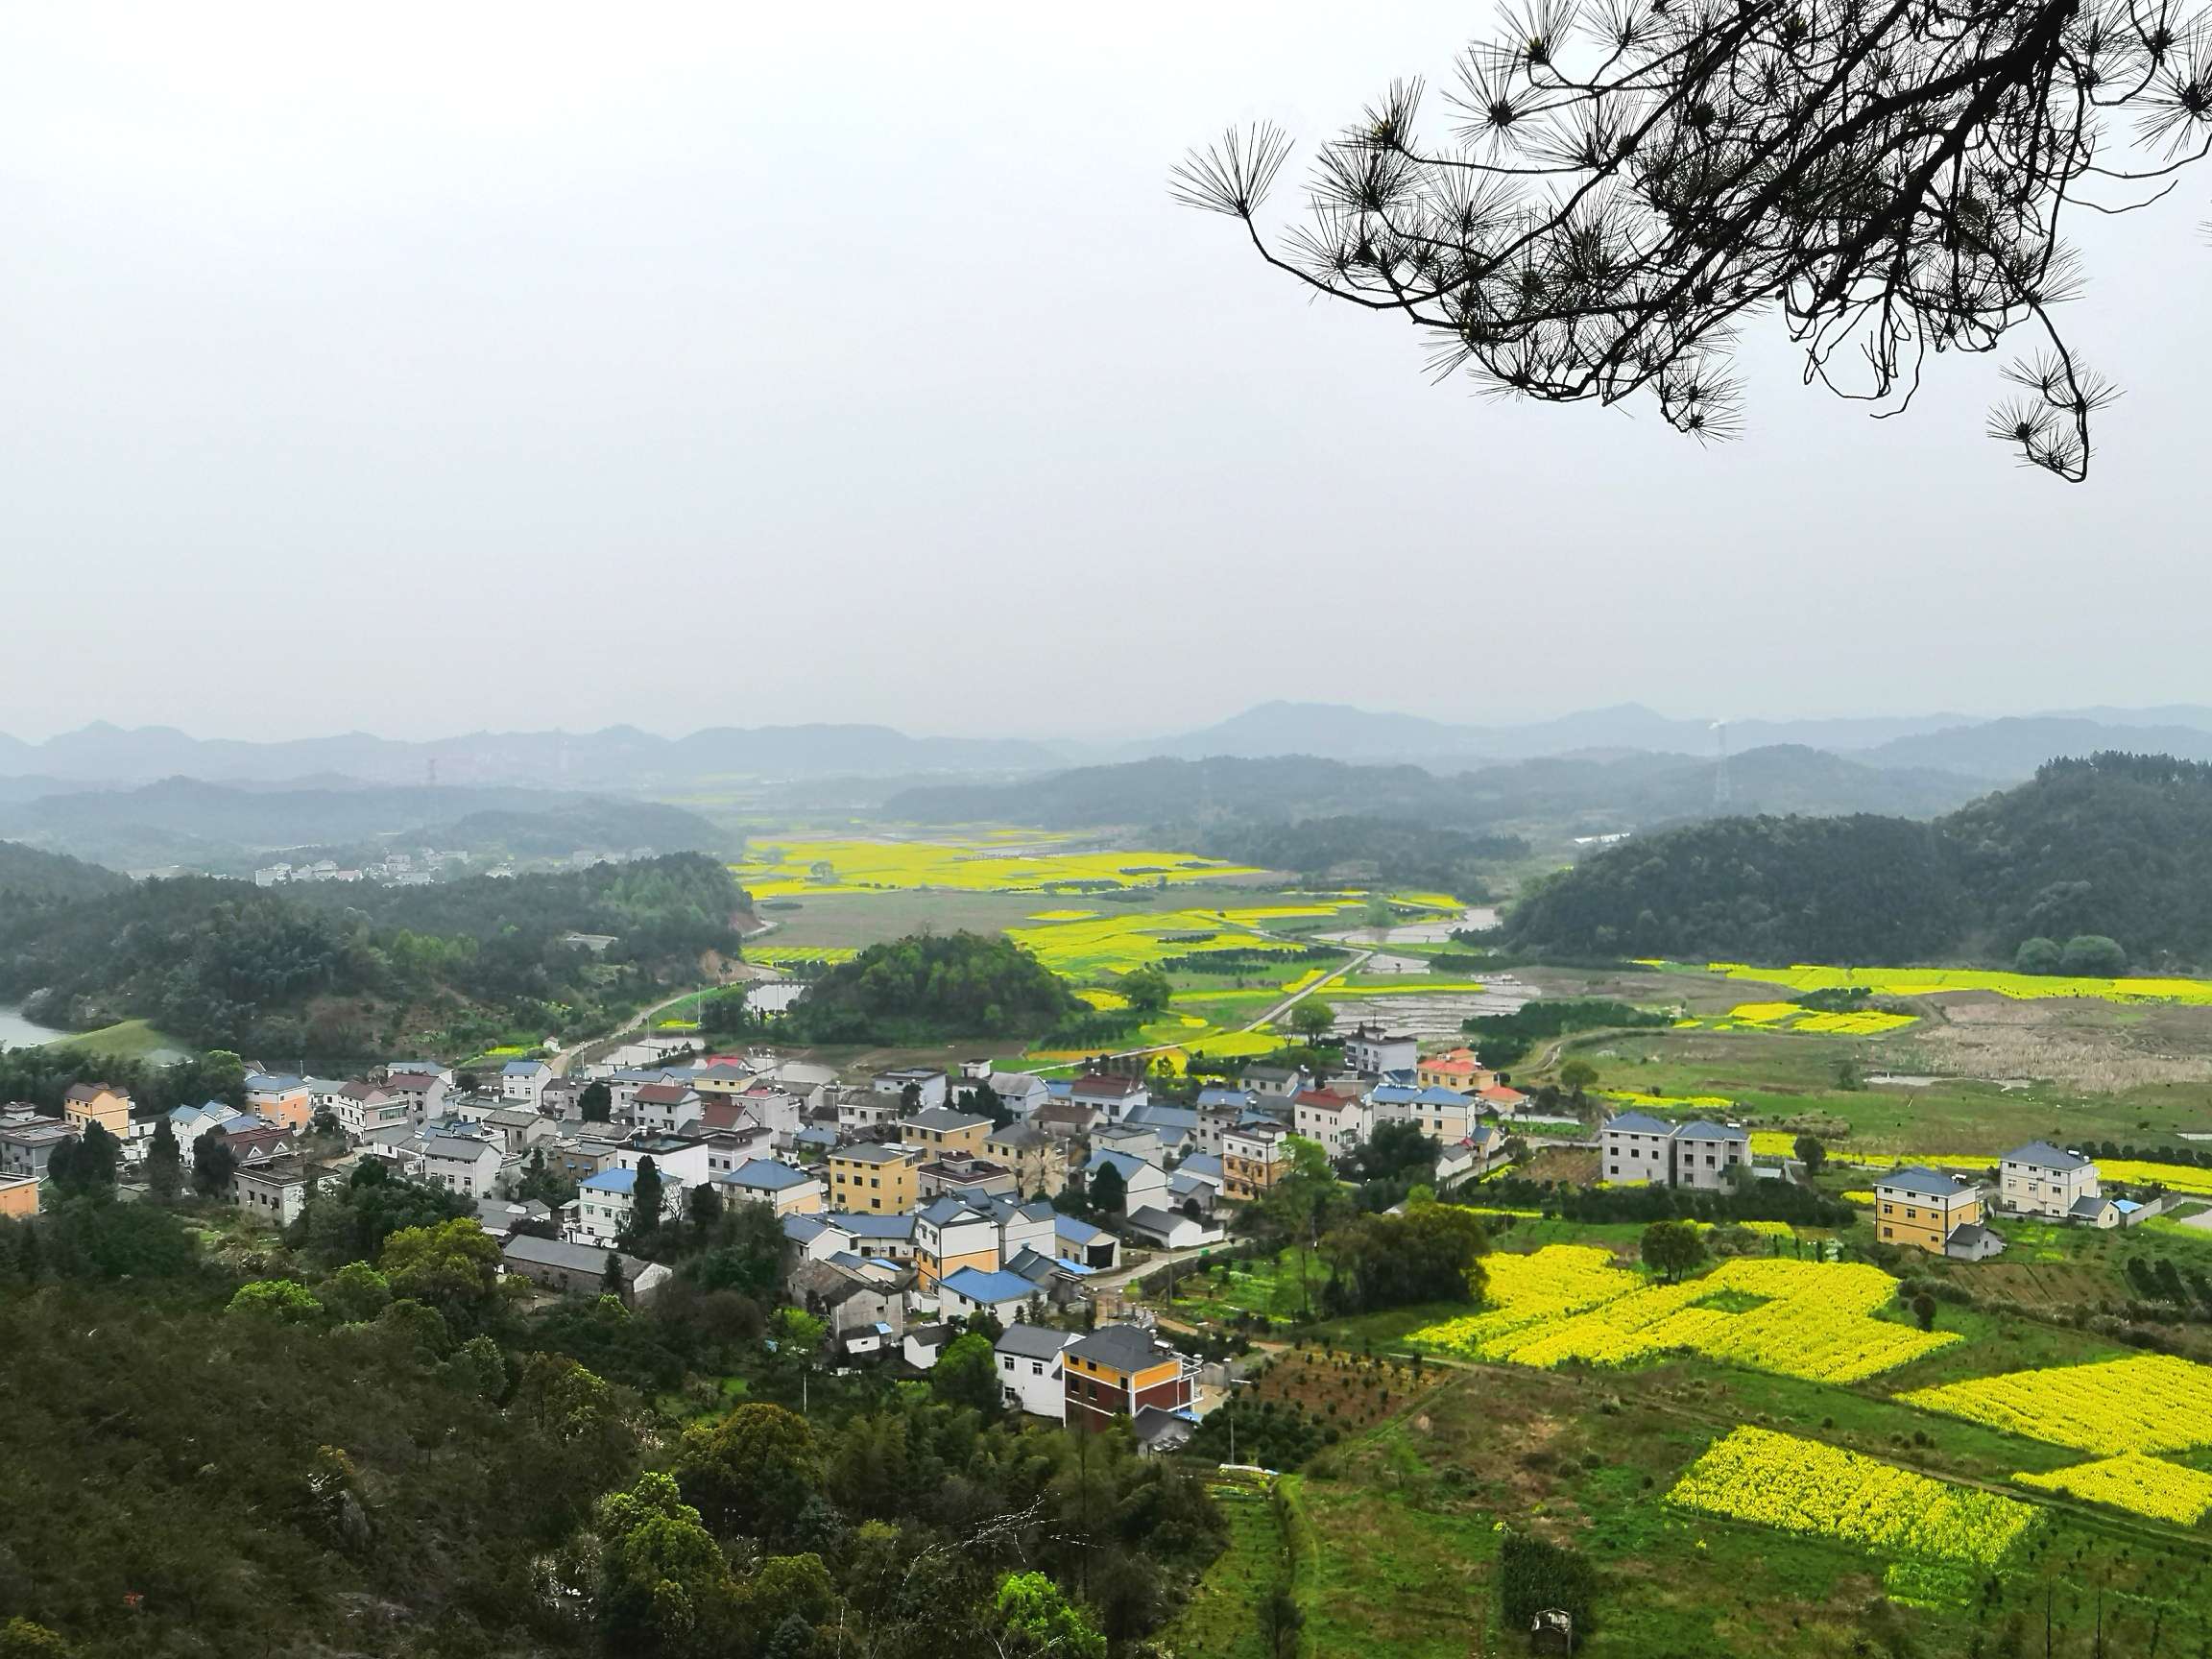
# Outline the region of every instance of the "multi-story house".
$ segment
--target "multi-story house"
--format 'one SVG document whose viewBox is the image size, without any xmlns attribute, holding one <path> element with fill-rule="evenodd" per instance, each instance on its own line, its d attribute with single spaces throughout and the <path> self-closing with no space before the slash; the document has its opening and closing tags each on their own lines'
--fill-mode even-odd
<svg viewBox="0 0 2212 1659">
<path fill-rule="evenodd" d="M 1229 1202 L 1245 1202 L 1257 1199 L 1272 1188 L 1290 1167 L 1290 1157 L 1285 1143 L 1289 1132 L 1275 1122 L 1248 1123 L 1224 1131 L 1222 1158 L 1224 1175 L 1221 1198 Z"/>
<path fill-rule="evenodd" d="M 1064 1349 L 1077 1339 L 1076 1334 L 1035 1324 L 1017 1322 L 1008 1325 L 994 1346 L 1004 1406 L 1057 1422 L 1066 1422 L 1067 1400 L 1062 1358 Z"/>
<path fill-rule="evenodd" d="M 1171 1411 L 1189 1410 L 1194 1397 L 1195 1366 L 1149 1331 L 1131 1325 L 1105 1325 L 1069 1344 L 1062 1356 L 1065 1389 L 1065 1421 L 1071 1427 L 1096 1431 L 1108 1426 L 1118 1415 L 1133 1418 L 1146 1406 Z"/>
<path fill-rule="evenodd" d="M 1000 1231 L 990 1209 L 972 1205 L 959 1198 L 945 1196 L 934 1200 L 914 1213 L 914 1253 L 919 1287 L 926 1290 L 962 1267 L 971 1267 L 985 1272 L 995 1272 L 1001 1264 L 999 1250 Z"/>
<path fill-rule="evenodd" d="M 670 1135 L 686 1129 L 702 1119 L 705 1108 L 703 1098 L 696 1090 L 680 1083 L 652 1083 L 639 1086 L 632 1094 L 630 1118 L 638 1129 Z"/>
<path fill-rule="evenodd" d="M 2008 1212 L 2063 1219 L 2079 1215 L 2094 1222 L 2103 1209 L 2098 1166 L 2083 1155 L 2037 1141 L 2007 1152 L 2000 1161 L 1999 1205 Z"/>
<path fill-rule="evenodd" d="M 990 1118 L 940 1108 L 926 1108 L 900 1119 L 898 1126 L 902 1143 L 918 1149 L 930 1158 L 971 1158 L 983 1156 L 984 1143 L 992 1125 Z"/>
<path fill-rule="evenodd" d="M 1878 1238 L 1884 1242 L 1936 1254 L 1977 1259 L 2003 1246 L 1984 1227 L 1982 1190 L 1969 1181 L 1923 1166 L 1910 1166 L 1880 1175 L 1873 1182 Z"/>
<path fill-rule="evenodd" d="M 1749 1163 L 1749 1137 L 1741 1127 L 1701 1120 L 1674 1123 L 1632 1110 L 1609 1118 L 1600 1135 L 1600 1177 L 1616 1185 L 1647 1184 L 1710 1190 L 1725 1190 L 1732 1182 L 1731 1171 Z"/>
<path fill-rule="evenodd" d="M 916 1166 L 920 1161 L 911 1147 L 865 1143 L 832 1150 L 827 1158 L 831 1208 L 892 1214 L 912 1211 L 917 1199 Z"/>
<path fill-rule="evenodd" d="M 1386 1083 L 1370 1089 L 1364 1096 L 1376 1126 L 1390 1123 L 1408 1123 L 1441 1145 L 1463 1140 L 1479 1112 L 1475 1100 L 1455 1091 L 1435 1085 L 1413 1087 Z"/>
<path fill-rule="evenodd" d="M 1379 1076 L 1386 1072 L 1414 1070 L 1418 1062 L 1418 1041 L 1412 1033 L 1387 1031 L 1381 1026 L 1362 1022 L 1344 1036 L 1343 1049 L 1346 1066 L 1356 1073 L 1368 1076 Z"/>
<path fill-rule="evenodd" d="M 989 1131 L 984 1142 L 984 1156 L 1012 1172 L 1017 1193 L 1029 1198 L 1041 1193 L 1049 1198 L 1058 1195 L 1066 1186 L 1067 1161 L 1064 1143 L 1030 1123 L 1018 1120 L 1003 1128 Z"/>
<path fill-rule="evenodd" d="M 106 1083 L 81 1083 L 70 1086 L 63 1095 L 63 1118 L 81 1136 L 91 1123 L 97 1122 L 119 1142 L 129 1139 L 132 1098 L 127 1091 Z"/>
<path fill-rule="evenodd" d="M 1441 1087 L 1474 1094 L 1496 1081 L 1496 1072 L 1481 1065 L 1474 1048 L 1460 1046 L 1417 1061 L 1414 1068 L 1416 1085 L 1420 1087 Z"/>
<path fill-rule="evenodd" d="M 441 1113 L 452 1086 L 448 1075 L 426 1070 L 398 1070 L 388 1072 L 384 1086 L 388 1092 L 402 1100 L 413 1122 L 419 1126 Z"/>
<path fill-rule="evenodd" d="M 288 1074 L 249 1073 L 244 1081 L 247 1109 L 268 1119 L 281 1123 L 297 1132 L 305 1132 L 313 1118 L 313 1087 L 303 1078 Z"/>
<path fill-rule="evenodd" d="M 1293 1129 L 1298 1135 L 1320 1143 L 1333 1159 L 1345 1155 L 1366 1136 L 1370 1110 L 1362 1099 L 1341 1094 L 1330 1090 L 1310 1090 L 1301 1093 L 1293 1101 Z"/>
<path fill-rule="evenodd" d="M 500 1077 L 500 1095 L 505 1101 L 526 1104 L 534 1109 L 538 1107 L 541 1091 L 554 1074 L 544 1062 L 532 1059 L 520 1059 L 507 1062 L 502 1068 Z"/>
<path fill-rule="evenodd" d="M 448 1136 L 431 1136 L 424 1142 L 422 1172 L 426 1184 L 472 1200 L 493 1194 L 503 1163 L 500 1145 L 491 1141 Z"/>
<path fill-rule="evenodd" d="M 1671 1140 L 1673 1162 L 1672 1185 L 1678 1188 L 1710 1190 L 1724 1190 L 1732 1184 L 1731 1171 L 1749 1163 L 1748 1134 L 1740 1127 L 1698 1119 L 1675 1125 Z"/>
<path fill-rule="evenodd" d="M 572 1241 L 595 1245 L 608 1244 L 626 1230 L 635 1207 L 635 1188 L 637 1170 L 633 1167 L 613 1167 L 605 1169 L 580 1183 L 571 1236 Z M 678 1183 L 663 1181 L 661 1208 L 663 1219 L 673 1219 L 681 1214 L 685 1191 Z"/>
<path fill-rule="evenodd" d="M 83 1133 L 77 1122 L 46 1117 L 27 1108 L 11 1109 L 0 1120 L 0 1174 L 42 1179 L 53 1152 L 62 1142 L 76 1140 Z"/>
<path fill-rule="evenodd" d="M 1142 1078 L 1105 1072 L 1094 1072 L 1074 1079 L 1068 1095 L 1071 1103 L 1092 1108 L 1103 1121 L 1119 1122 L 1133 1110 L 1150 1102 L 1149 1089 Z"/>
<path fill-rule="evenodd" d="M 1094 1194 L 1100 1174 L 1111 1167 L 1120 1180 L 1124 1194 L 1123 1211 L 1130 1211 L 1149 1205 L 1165 1205 L 1168 1180 L 1166 1170 L 1158 1165 L 1132 1154 L 1111 1150 L 1100 1150 L 1094 1153 L 1084 1171 L 1086 1190 Z"/>
<path fill-rule="evenodd" d="M 896 1069 L 876 1074 L 871 1081 L 872 1092 L 908 1104 L 909 1110 L 945 1106 L 949 1097 L 949 1080 L 945 1070 L 929 1068 L 910 1067 Z M 907 1093 L 910 1089 L 914 1092 L 910 1097 Z"/>
<path fill-rule="evenodd" d="M 787 1164 L 769 1159 L 754 1158 L 713 1178 L 717 1188 L 728 1199 L 766 1204 L 777 1216 L 820 1213 L 826 1205 L 822 1181 Z"/>
<path fill-rule="evenodd" d="M 241 1165 L 233 1171 L 228 1196 L 240 1213 L 276 1227 L 287 1226 L 299 1218 L 315 1188 L 317 1177 L 300 1158 L 284 1157 L 251 1165 Z"/>
</svg>

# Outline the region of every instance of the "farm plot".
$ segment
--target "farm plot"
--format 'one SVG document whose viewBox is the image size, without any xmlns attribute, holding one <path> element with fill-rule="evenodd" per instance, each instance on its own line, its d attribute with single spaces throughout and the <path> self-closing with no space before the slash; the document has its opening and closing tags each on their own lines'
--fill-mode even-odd
<svg viewBox="0 0 2212 1659">
<path fill-rule="evenodd" d="M 2041 1517 L 2032 1504 L 1947 1482 L 1809 1439 L 1745 1425 L 1717 1441 L 1666 1496 L 1672 1506 L 1754 1523 L 1791 1532 L 1841 1539 L 1876 1554 L 1988 1571 L 1996 1569 Z"/>
<path fill-rule="evenodd" d="M 2192 1526 L 2212 1509 L 2212 1475 L 2140 1454 L 2127 1454 L 2049 1472 L 2015 1474 L 2013 1479 L 2023 1485 L 2068 1495 L 2181 1526 Z"/>
<path fill-rule="evenodd" d="M 1992 1426 L 2030 1438 L 2103 1455 L 2174 1452 L 2212 1443 L 2212 1368 L 2164 1355 L 2146 1355 L 2082 1365 L 2042 1368 L 1945 1384 L 1897 1395 L 1907 1405 Z"/>
<path fill-rule="evenodd" d="M 1543 1368 L 1570 1362 L 1618 1366 L 1678 1351 L 1773 1374 L 1833 1383 L 1857 1382 L 1910 1362 L 1960 1340 L 1956 1333 L 1925 1332 L 1872 1316 L 1895 1295 L 1896 1281 L 1871 1265 L 1743 1257 L 1723 1262 L 1710 1274 L 1676 1286 L 1660 1286 L 1612 1264 L 1609 1252 L 1590 1246 L 1552 1245 L 1527 1256 L 1498 1255 L 1486 1259 L 1493 1308 L 1416 1332 L 1410 1340 L 1449 1352 Z"/>
</svg>

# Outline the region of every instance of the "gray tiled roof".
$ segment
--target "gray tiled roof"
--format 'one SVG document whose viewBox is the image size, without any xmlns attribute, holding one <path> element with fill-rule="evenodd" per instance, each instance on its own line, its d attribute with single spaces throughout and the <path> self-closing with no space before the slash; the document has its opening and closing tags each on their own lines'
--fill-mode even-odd
<svg viewBox="0 0 2212 1659">
<path fill-rule="evenodd" d="M 2056 1147 L 2047 1142 L 2035 1141 L 2004 1154 L 2004 1162 L 2020 1164 L 2065 1172 L 2077 1170 L 2088 1166 L 2092 1161 L 2078 1153 Z"/>
<path fill-rule="evenodd" d="M 1894 1170 L 1873 1182 L 1876 1188 L 1901 1190 L 1909 1193 L 1943 1197 L 1953 1196 L 1962 1190 L 1963 1184 L 1957 1178 L 1924 1166 L 1915 1166 Z"/>
</svg>

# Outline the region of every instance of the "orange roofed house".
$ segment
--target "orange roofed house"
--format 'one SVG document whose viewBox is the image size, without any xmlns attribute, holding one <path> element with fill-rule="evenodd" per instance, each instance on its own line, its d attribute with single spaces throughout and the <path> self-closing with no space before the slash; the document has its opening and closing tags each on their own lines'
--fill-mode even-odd
<svg viewBox="0 0 2212 1659">
<path fill-rule="evenodd" d="M 1416 1085 L 1423 1088 L 1440 1087 L 1470 1094 L 1482 1092 L 1496 1083 L 1496 1071 L 1481 1065 L 1474 1048 L 1461 1046 L 1418 1060 L 1416 1068 Z"/>
<path fill-rule="evenodd" d="M 1169 1411 L 1188 1411 L 1193 1399 L 1194 1369 L 1183 1356 L 1149 1332 L 1134 1325 L 1105 1325 L 1074 1341 L 1064 1351 L 1062 1366 L 1065 1384 L 1066 1421 L 1069 1427 L 1097 1431 L 1118 1415 L 1133 1419 L 1147 1406 Z"/>
</svg>

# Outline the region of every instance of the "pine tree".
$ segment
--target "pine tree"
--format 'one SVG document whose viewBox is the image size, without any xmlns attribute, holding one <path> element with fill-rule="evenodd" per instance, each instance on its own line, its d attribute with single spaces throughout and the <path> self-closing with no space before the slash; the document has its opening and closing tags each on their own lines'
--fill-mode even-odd
<svg viewBox="0 0 2212 1659">
<path fill-rule="evenodd" d="M 147 1180 L 154 1196 L 165 1202 L 174 1200 L 181 1190 L 183 1178 L 181 1151 L 169 1122 L 165 1117 L 158 1122 L 146 1162 Z"/>
</svg>

